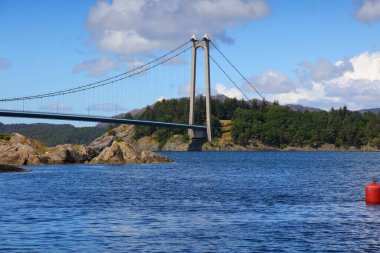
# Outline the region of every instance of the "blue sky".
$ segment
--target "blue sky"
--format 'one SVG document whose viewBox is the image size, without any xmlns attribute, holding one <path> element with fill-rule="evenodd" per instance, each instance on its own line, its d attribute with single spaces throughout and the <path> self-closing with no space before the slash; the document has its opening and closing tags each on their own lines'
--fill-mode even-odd
<svg viewBox="0 0 380 253">
<path fill-rule="evenodd" d="M 327 109 L 346 105 L 353 110 L 380 106 L 380 0 L 296 0 L 292 1 L 274 0 L 174 1 L 161 0 L 67 1 L 12 1 L 0 0 L 0 82 L 2 98 L 35 94 L 70 88 L 109 77 L 132 68 L 184 42 L 195 32 L 200 38 L 206 31 L 218 46 L 268 100 L 279 100 L 280 104 L 294 103 Z M 140 87 L 129 91 L 148 93 L 146 99 L 141 95 L 135 95 L 118 105 L 119 110 L 128 110 L 151 103 L 162 97 L 184 97 L 188 82 L 183 76 L 170 76 L 170 73 L 182 73 L 187 76 L 189 68 L 187 55 L 186 64 L 181 64 L 154 73 L 140 82 Z M 115 111 L 106 109 L 116 102 L 106 96 L 97 104 L 91 104 L 79 95 L 75 98 L 39 102 L 38 110 L 58 103 L 64 109 L 73 108 L 92 109 L 94 113 L 102 114 L 102 108 L 111 114 Z M 212 80 L 213 92 L 241 98 L 241 93 L 215 69 Z M 151 84 L 143 86 L 149 81 L 173 83 L 165 92 Z M 238 80 L 239 87 L 252 97 L 256 97 L 246 84 Z M 113 96 L 121 95 L 118 89 L 114 87 Z M 5 118 L 2 122 L 15 122 Z M 216 55 L 216 51 L 212 49 L 211 54 Z M 122 85 L 131 85 L 127 81 Z"/>
</svg>

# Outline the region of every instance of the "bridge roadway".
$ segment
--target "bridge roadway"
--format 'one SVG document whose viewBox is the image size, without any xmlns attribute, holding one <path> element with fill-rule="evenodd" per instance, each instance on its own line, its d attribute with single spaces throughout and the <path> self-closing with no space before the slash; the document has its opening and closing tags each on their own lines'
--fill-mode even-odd
<svg viewBox="0 0 380 253">
<path fill-rule="evenodd" d="M 66 114 L 54 113 L 42 112 L 24 111 L 6 110 L 0 109 L 0 116 L 6 117 L 29 118 L 47 119 L 58 120 L 68 120 L 88 122 L 114 123 L 117 124 L 127 124 L 147 126 L 177 128 L 199 130 L 206 130 L 206 126 L 198 125 L 181 124 L 177 123 L 161 122 L 149 121 L 141 120 L 125 119 L 108 117 L 94 116 L 84 115 Z"/>
</svg>

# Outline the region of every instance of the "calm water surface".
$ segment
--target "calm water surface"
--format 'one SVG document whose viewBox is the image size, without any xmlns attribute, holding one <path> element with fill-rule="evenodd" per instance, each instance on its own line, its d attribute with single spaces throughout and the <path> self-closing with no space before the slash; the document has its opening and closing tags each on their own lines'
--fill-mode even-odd
<svg viewBox="0 0 380 253">
<path fill-rule="evenodd" d="M 380 179 L 380 153 L 321 153 L 283 152 L 247 153 L 165 153 L 177 162 L 171 164 L 151 165 L 98 166 L 90 165 L 45 166 L 27 167 L 32 172 L 13 174 L 0 174 L 0 251 L 9 252 L 380 252 L 380 206 L 367 206 L 364 201 L 364 188 L 374 175 Z"/>
</svg>

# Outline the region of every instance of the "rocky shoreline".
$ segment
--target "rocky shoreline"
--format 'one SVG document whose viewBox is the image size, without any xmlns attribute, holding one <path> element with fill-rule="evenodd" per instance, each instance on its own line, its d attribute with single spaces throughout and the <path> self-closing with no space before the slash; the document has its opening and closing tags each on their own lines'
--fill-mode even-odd
<svg viewBox="0 0 380 253">
<path fill-rule="evenodd" d="M 61 145 L 51 148 L 47 147 L 42 143 L 19 134 L 15 133 L 0 137 L 0 164 L 13 165 L 33 165 L 56 164 L 72 164 L 77 163 L 100 164 L 119 164 L 142 163 L 162 163 L 171 162 L 169 157 L 155 153 L 151 151 L 137 151 L 132 145 L 121 140 L 114 140 L 108 145 L 99 145 L 95 148 L 90 146 L 67 144 Z"/>
<path fill-rule="evenodd" d="M 130 143 L 140 151 L 144 150 L 155 151 L 168 151 L 175 152 L 190 151 L 191 141 L 182 135 L 173 135 L 168 141 L 162 145 L 152 136 L 146 136 L 136 140 L 133 139 L 134 130 L 134 126 L 130 125 L 121 125 L 117 127 L 99 137 L 92 142 L 90 146 L 97 150 L 99 147 L 110 146 L 116 140 L 121 140 Z M 365 146 L 360 149 L 353 147 L 336 147 L 331 144 L 325 144 L 318 146 L 309 146 L 299 147 L 289 146 L 282 148 L 278 148 L 264 145 L 261 143 L 257 143 L 254 145 L 243 146 L 233 143 L 231 138 L 222 137 L 224 138 L 215 139 L 210 142 L 206 142 L 199 147 L 199 151 L 276 151 L 281 152 L 285 151 L 316 152 L 366 152 L 371 151 L 376 152 L 380 150 L 370 146 Z"/>
<path fill-rule="evenodd" d="M 120 164 L 143 163 L 166 163 L 172 161 L 167 156 L 155 153 L 153 151 L 186 151 L 191 150 L 191 141 L 187 138 L 181 135 L 172 136 L 166 143 L 162 145 L 152 136 L 146 136 L 138 140 L 133 140 L 134 126 L 121 125 L 99 137 L 87 146 L 70 144 L 59 145 L 55 147 L 48 147 L 37 141 L 16 133 L 12 134 L 0 134 L 0 164 L 11 165 L 32 165 L 65 164 Z M 199 145 L 199 150 L 206 151 L 277 151 L 281 152 L 286 151 L 317 152 L 343 152 L 380 151 L 372 147 L 367 146 L 360 149 L 354 147 L 344 148 L 338 148 L 333 145 L 325 144 L 318 147 L 307 146 L 303 147 L 295 147 L 275 148 L 258 143 L 248 146 L 242 146 L 235 144 L 230 140 L 220 138 Z"/>
</svg>

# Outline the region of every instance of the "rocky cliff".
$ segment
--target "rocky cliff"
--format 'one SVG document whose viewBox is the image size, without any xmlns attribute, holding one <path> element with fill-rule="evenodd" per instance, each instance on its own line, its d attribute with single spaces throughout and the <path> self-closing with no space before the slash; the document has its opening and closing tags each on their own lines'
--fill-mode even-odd
<svg viewBox="0 0 380 253">
<path fill-rule="evenodd" d="M 16 133 L 14 134 L 0 136 L 0 164 L 27 165 L 52 164 L 88 163 L 95 164 L 117 164 L 140 163 L 171 162 L 168 157 L 148 151 L 139 151 L 125 141 L 110 139 L 97 146 L 90 146 L 66 144 L 50 148 L 39 142 Z"/>
</svg>

